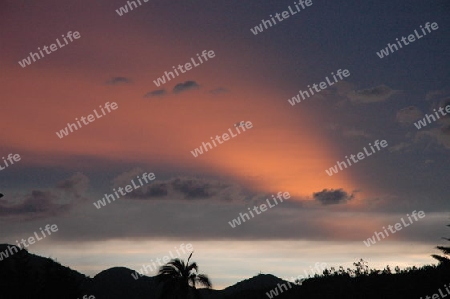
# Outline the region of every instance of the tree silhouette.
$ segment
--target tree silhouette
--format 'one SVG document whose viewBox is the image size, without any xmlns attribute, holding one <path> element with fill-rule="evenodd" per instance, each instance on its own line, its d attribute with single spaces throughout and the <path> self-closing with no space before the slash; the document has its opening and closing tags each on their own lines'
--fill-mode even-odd
<svg viewBox="0 0 450 299">
<path fill-rule="evenodd" d="M 200 297 L 195 285 L 203 286 L 207 288 L 211 288 L 212 284 L 207 276 L 203 274 L 198 274 L 198 265 L 194 262 L 189 264 L 189 261 L 192 256 L 193 252 L 189 256 L 187 263 L 179 259 L 173 259 L 165 265 L 160 268 L 157 277 L 159 283 L 162 283 L 162 287 L 161 298 L 176 298 L 185 299 L 189 298 L 192 293 L 196 299 Z"/>
<path fill-rule="evenodd" d="M 450 247 L 441 246 L 437 246 L 436 248 L 443 252 L 444 256 L 437 255 L 433 254 L 432 257 L 439 261 L 441 264 L 450 265 L 450 258 L 446 256 L 450 255 Z M 450 239 L 448 238 L 443 237 L 442 239 L 444 239 L 448 241 L 450 241 Z M 450 225 L 446 225 L 449 226 L 450 228 Z"/>
</svg>

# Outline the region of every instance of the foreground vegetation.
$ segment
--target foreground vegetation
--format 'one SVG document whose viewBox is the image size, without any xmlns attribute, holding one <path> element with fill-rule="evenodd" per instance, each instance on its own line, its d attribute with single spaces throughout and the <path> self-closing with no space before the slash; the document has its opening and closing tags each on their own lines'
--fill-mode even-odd
<svg viewBox="0 0 450 299">
<path fill-rule="evenodd" d="M 412 267 L 403 270 L 398 267 L 392 269 L 388 266 L 381 270 L 373 269 L 362 259 L 354 263 L 354 269 L 340 267 L 327 269 L 321 274 L 297 283 L 288 283 L 272 275 L 259 275 L 220 291 L 211 290 L 212 283 L 206 275 L 197 273 L 198 267 L 194 261 L 190 263 L 191 253 L 187 263 L 176 258 L 160 268 L 158 277 L 141 277 L 138 281 L 131 277 L 132 270 L 125 268 L 113 268 L 106 270 L 91 278 L 85 276 L 48 258 L 39 257 L 24 250 L 0 261 L 0 298 L 5 299 L 41 298 L 50 299 L 58 299 L 62 298 L 73 299 L 85 297 L 100 299 L 187 299 L 194 298 L 217 299 L 240 299 L 275 298 L 280 299 L 297 298 L 319 298 L 323 299 L 356 298 L 374 299 L 387 298 L 443 298 L 450 295 L 446 290 L 450 288 L 450 246 L 437 246 L 443 255 L 431 255 L 438 261 L 438 265 L 429 265 L 418 268 Z M 0 251 L 6 250 L 9 245 L 0 243 Z M 202 289 L 196 289 L 196 285 L 206 287 Z M 449 237 L 443 239 L 450 241 Z"/>
</svg>

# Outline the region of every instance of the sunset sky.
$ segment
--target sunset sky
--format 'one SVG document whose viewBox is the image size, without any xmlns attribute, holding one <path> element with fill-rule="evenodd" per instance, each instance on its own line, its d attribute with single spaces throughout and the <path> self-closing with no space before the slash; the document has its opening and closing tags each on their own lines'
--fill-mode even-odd
<svg viewBox="0 0 450 299">
<path fill-rule="evenodd" d="M 16 244 L 20 238 L 27 238 L 47 224 L 57 224 L 59 231 L 29 247 L 29 252 L 56 259 L 61 263 L 91 277 L 110 267 L 121 266 L 137 270 L 152 259 L 161 258 L 182 244 L 191 243 L 201 272 L 208 274 L 216 290 L 263 272 L 289 280 L 318 262 L 333 266 L 348 266 L 363 257 L 371 267 L 424 265 L 435 262 L 429 255 L 439 252 L 433 248 L 448 234 L 450 178 L 450 114 L 418 130 L 413 123 L 450 104 L 450 19 L 450 4 L 447 0 L 374 2 L 370 1 L 312 1 L 312 5 L 256 35 L 250 30 L 272 15 L 286 11 L 293 1 L 172 1 L 151 0 L 121 16 L 115 11 L 128 3 L 122 0 L 35 1 L 5 0 L 0 8 L 0 77 L 2 116 L 0 123 L 0 157 L 19 154 L 22 159 L 0 171 L 0 243 Z M 92 204 L 145 172 L 155 173 L 156 181 L 99 209 Z M 413 211 L 425 211 L 426 217 L 368 248 L 362 242 L 389 224 L 394 225 Z M 279 192 L 290 192 L 291 198 L 232 229 L 228 222 Z M 195 158 L 190 152 L 211 138 L 225 133 L 240 121 L 250 121 L 253 127 Z M 351 72 L 348 77 L 293 106 L 287 101 L 314 83 L 318 84 L 340 69 Z M 330 177 L 325 171 L 352 154 L 356 154 L 376 141 L 386 140 L 388 146 Z M 214 57 L 158 87 L 153 82 L 175 66 L 189 62 L 204 51 L 214 51 Z M 60 139 L 55 133 L 108 103 L 117 102 L 118 108 Z M 429 23 L 437 22 L 439 28 L 381 59 L 376 53 Z M 18 62 L 44 46 L 49 46 L 70 32 L 79 32 L 79 38 L 23 68 Z"/>
</svg>

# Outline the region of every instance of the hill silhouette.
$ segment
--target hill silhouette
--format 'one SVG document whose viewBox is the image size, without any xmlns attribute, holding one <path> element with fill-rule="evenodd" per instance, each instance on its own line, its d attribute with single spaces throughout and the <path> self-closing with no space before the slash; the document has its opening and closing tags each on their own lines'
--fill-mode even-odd
<svg viewBox="0 0 450 299">
<path fill-rule="evenodd" d="M 0 262 L 0 298 L 16 299 L 33 298 L 45 298 L 49 299 L 72 298 L 77 298 L 82 295 L 83 285 L 87 280 L 86 276 L 75 271 L 67 267 L 63 266 L 49 258 L 44 258 L 30 253 L 26 250 L 19 250 L 20 248 L 14 245 L 0 244 L 0 252 L 8 252 L 8 257 L 3 256 Z"/>
<path fill-rule="evenodd" d="M 211 299 L 246 298 L 244 299 L 269 298 L 285 299 L 292 298 L 402 298 L 418 298 L 437 293 L 439 289 L 446 294 L 444 285 L 450 283 L 450 267 L 448 263 L 442 263 L 437 266 L 426 266 L 419 268 L 414 267 L 403 270 L 397 268 L 393 271 L 388 267 L 382 270 L 369 269 L 366 263 L 362 261 L 354 263 L 355 269 L 332 268 L 326 269 L 322 275 L 318 275 L 305 281 L 300 286 L 290 281 L 289 288 L 286 281 L 269 274 L 260 274 L 240 282 L 223 290 L 214 290 L 200 289 L 200 298 Z M 29 253 L 25 250 L 21 250 L 16 253 L 0 261 L 0 298 L 5 299 L 43 298 L 68 299 L 74 299 L 81 298 L 85 295 L 93 295 L 97 299 L 144 299 L 160 298 L 161 289 L 155 277 L 143 276 L 136 280 L 132 276 L 133 270 L 123 267 L 115 267 L 103 271 L 92 278 L 88 277 L 60 264 L 52 259 L 42 257 Z M 8 250 L 8 246 L 15 245 L 0 244 L 0 251 Z"/>
</svg>

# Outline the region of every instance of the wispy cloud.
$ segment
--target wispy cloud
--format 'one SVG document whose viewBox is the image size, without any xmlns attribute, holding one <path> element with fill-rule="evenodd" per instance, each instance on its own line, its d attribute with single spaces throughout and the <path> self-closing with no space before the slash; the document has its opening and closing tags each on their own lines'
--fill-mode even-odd
<svg viewBox="0 0 450 299">
<path fill-rule="evenodd" d="M 114 77 L 107 81 L 106 84 L 112 85 L 125 84 L 131 83 L 131 80 L 129 78 L 123 77 Z"/>
<path fill-rule="evenodd" d="M 143 96 L 147 98 L 150 97 L 162 97 L 167 95 L 168 94 L 166 90 L 164 89 L 158 89 L 160 90 L 155 90 L 147 93 Z"/>
<path fill-rule="evenodd" d="M 392 96 L 400 92 L 399 90 L 394 90 L 389 87 L 385 85 L 380 85 L 375 87 L 367 89 L 359 90 L 355 90 L 347 94 L 347 96 L 353 104 L 365 104 L 378 102 L 382 102 L 388 100 Z"/>
<path fill-rule="evenodd" d="M 401 124 L 405 125 L 409 125 L 421 118 L 423 118 L 423 113 L 417 107 L 413 106 L 409 106 L 409 107 L 399 110 L 396 115 L 396 121 Z"/>
<path fill-rule="evenodd" d="M 212 95 L 217 95 L 225 93 L 228 93 L 229 91 L 229 90 L 225 88 L 220 87 L 209 91 L 209 93 L 214 94 Z"/>
<path fill-rule="evenodd" d="M 363 130 L 359 130 L 354 128 L 349 128 L 351 129 L 343 129 L 342 132 L 343 136 L 349 138 L 356 138 L 360 137 L 369 138 L 370 136 L 371 135 L 367 133 Z"/>
</svg>

